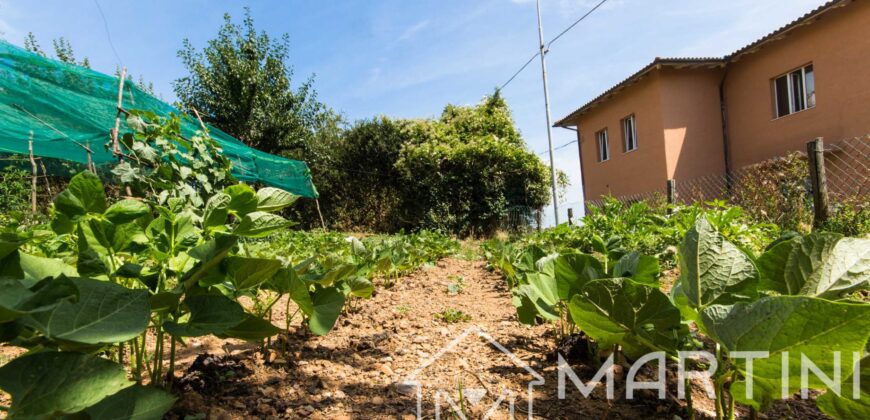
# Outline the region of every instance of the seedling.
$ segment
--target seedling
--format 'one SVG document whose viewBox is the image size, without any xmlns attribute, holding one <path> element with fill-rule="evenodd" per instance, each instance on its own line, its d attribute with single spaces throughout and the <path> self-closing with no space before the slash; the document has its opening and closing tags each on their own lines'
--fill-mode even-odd
<svg viewBox="0 0 870 420">
<path fill-rule="evenodd" d="M 452 308 L 448 308 L 448 309 L 437 314 L 436 314 L 435 318 L 448 323 L 454 323 L 465 322 L 471 320 L 471 316 L 468 314 L 458 310 Z"/>
<path fill-rule="evenodd" d="M 452 275 L 447 278 L 453 281 L 448 285 L 447 290 L 449 295 L 455 295 L 463 293 L 465 286 L 465 277 L 461 276 Z"/>
</svg>

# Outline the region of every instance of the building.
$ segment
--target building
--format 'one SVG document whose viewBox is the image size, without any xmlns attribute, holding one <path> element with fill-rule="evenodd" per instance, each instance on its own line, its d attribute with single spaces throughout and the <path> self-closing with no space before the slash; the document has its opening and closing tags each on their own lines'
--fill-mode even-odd
<svg viewBox="0 0 870 420">
<path fill-rule="evenodd" d="M 618 197 L 663 190 L 668 179 L 683 180 L 728 172 L 797 150 L 806 150 L 806 142 L 818 136 L 830 141 L 867 135 L 870 131 L 870 0 L 833 0 L 753 43 L 725 57 L 697 58 L 657 58 L 650 64 L 554 124 L 558 127 L 577 128 L 584 193 L 587 201 L 609 194 Z"/>
</svg>

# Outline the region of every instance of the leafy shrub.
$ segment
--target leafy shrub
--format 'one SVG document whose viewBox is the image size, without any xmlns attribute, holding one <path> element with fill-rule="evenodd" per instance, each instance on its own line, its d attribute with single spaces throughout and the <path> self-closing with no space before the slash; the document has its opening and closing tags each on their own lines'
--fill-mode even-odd
<svg viewBox="0 0 870 420">
<path fill-rule="evenodd" d="M 30 179 L 30 175 L 25 171 L 12 166 L 8 166 L 0 169 L 0 197 L 3 197 L 0 201 L 0 215 L 4 215 L 13 212 L 20 212 L 29 211 L 31 190 Z"/>
</svg>

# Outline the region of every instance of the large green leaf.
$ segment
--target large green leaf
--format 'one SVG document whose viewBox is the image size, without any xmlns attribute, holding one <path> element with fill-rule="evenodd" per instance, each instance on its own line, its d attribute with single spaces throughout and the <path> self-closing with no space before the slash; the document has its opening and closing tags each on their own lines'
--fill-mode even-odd
<svg viewBox="0 0 870 420">
<path fill-rule="evenodd" d="M 110 344 L 129 340 L 141 334 L 148 326 L 150 311 L 147 291 L 129 289 L 113 283 L 83 278 L 71 279 L 79 291 L 79 299 L 73 302 L 62 302 L 52 311 L 35 314 L 31 316 L 34 326 L 51 339 L 66 342 L 85 344 Z"/>
<path fill-rule="evenodd" d="M 221 192 L 210 197 L 206 204 L 203 212 L 202 225 L 205 228 L 225 225 L 228 215 L 229 205 L 232 199 L 228 194 Z"/>
<path fill-rule="evenodd" d="M 604 269 L 600 262 L 593 256 L 585 254 L 564 254 L 555 259 L 555 272 L 554 274 L 557 286 L 558 296 L 561 300 L 567 301 L 590 281 L 604 277 Z"/>
<path fill-rule="evenodd" d="M 219 294 L 204 294 L 202 295 L 190 295 L 185 298 L 184 305 L 190 310 L 190 316 L 186 323 L 178 323 L 170 321 L 164 322 L 164 327 L 171 335 L 182 337 L 193 337 L 222 334 L 246 320 L 247 315 L 239 303 Z"/>
<path fill-rule="evenodd" d="M 841 385 L 840 396 L 829 390 L 823 395 L 818 397 L 816 401 L 817 405 L 822 412 L 834 418 L 841 419 L 866 419 L 870 418 L 870 356 L 865 356 L 860 362 L 860 369 L 858 373 L 859 386 L 857 389 L 857 399 L 855 394 L 854 371 L 848 375 L 844 374 L 844 378 Z"/>
<path fill-rule="evenodd" d="M 71 352 L 43 352 L 18 357 L 0 368 L 0 388 L 12 396 L 12 404 L 8 414 L 11 419 L 40 419 L 75 413 L 97 404 L 105 398 L 133 385 L 127 378 L 126 371 L 122 366 L 108 360 L 95 356 Z"/>
<path fill-rule="evenodd" d="M 58 278 L 48 278 L 29 288 L 16 280 L 0 281 L 0 323 L 8 322 L 26 315 L 51 310 L 64 301 L 78 297 L 78 290 L 71 280 L 62 276 Z"/>
<path fill-rule="evenodd" d="M 250 187 L 244 184 L 238 184 L 227 187 L 223 192 L 230 196 L 230 201 L 228 205 L 229 209 L 239 216 L 244 216 L 244 215 L 257 210 L 259 201 L 254 190 Z"/>
<path fill-rule="evenodd" d="M 554 277 L 540 273 L 528 273 L 526 276 L 527 284 L 519 285 L 517 289 L 521 297 L 526 297 L 522 301 L 523 304 L 531 303 L 534 307 L 538 315 L 545 319 L 552 320 L 557 320 L 561 317 L 557 308 L 559 300 L 556 281 Z"/>
<path fill-rule="evenodd" d="M 745 403 L 764 407 L 780 395 L 782 372 L 781 366 L 783 354 L 787 352 L 789 367 L 787 374 L 790 393 L 797 390 L 801 383 L 801 355 L 805 355 L 830 376 L 834 370 L 833 353 L 838 350 L 847 361 L 853 352 L 863 352 L 870 335 L 870 305 L 833 302 L 818 298 L 797 296 L 764 297 L 752 303 L 740 303 L 730 306 L 716 305 L 706 308 L 701 314 L 702 321 L 708 334 L 730 352 L 741 351 L 769 351 L 769 357 L 755 360 L 753 364 L 754 386 L 754 399 L 746 399 L 744 381 L 733 384 L 732 393 L 735 398 Z M 821 389 L 824 385 L 814 375 L 810 375 L 809 384 L 810 389 Z M 745 374 L 745 359 L 736 360 L 736 367 Z"/>
<path fill-rule="evenodd" d="M 245 237 L 258 238 L 267 236 L 291 225 L 291 222 L 278 215 L 258 211 L 247 214 L 243 216 L 238 226 L 233 230 L 233 234 Z"/>
<path fill-rule="evenodd" d="M 846 238 L 834 233 L 814 233 L 805 237 L 799 237 L 779 243 L 763 254 L 758 260 L 758 266 L 761 276 L 760 288 L 788 295 L 805 295 L 829 298 L 836 298 L 842 295 L 861 288 L 866 288 L 870 282 L 870 239 Z"/>
<path fill-rule="evenodd" d="M 96 175 L 89 171 L 83 171 L 72 178 L 66 190 L 62 191 L 54 200 L 55 208 L 61 213 L 69 218 L 73 219 L 88 213 L 103 213 L 106 209 L 106 198 L 102 183 Z"/>
<path fill-rule="evenodd" d="M 286 292 L 289 296 L 298 306 L 301 312 L 310 318 L 314 313 L 314 303 L 313 303 L 309 285 L 296 274 L 295 270 L 291 266 L 281 270 L 276 276 L 283 273 L 286 277 L 280 282 L 286 282 L 282 288 L 286 287 Z"/>
<path fill-rule="evenodd" d="M 658 286 L 658 277 L 660 270 L 657 258 L 642 255 L 635 251 L 622 256 L 614 265 L 613 270 L 612 277 L 621 278 L 630 278 L 636 282 L 654 286 Z"/>
<path fill-rule="evenodd" d="M 228 277 L 231 281 L 236 290 L 245 290 L 256 287 L 273 277 L 282 267 L 281 261 L 275 259 L 261 258 L 253 258 L 238 256 L 228 256 L 225 261 L 225 268 Z"/>
<path fill-rule="evenodd" d="M 92 420 L 158 420 L 173 407 L 176 398 L 163 390 L 136 384 L 104 399 L 98 403 L 86 409 L 84 413 Z"/>
<path fill-rule="evenodd" d="M 122 224 L 130 222 L 150 213 L 150 207 L 142 201 L 134 199 L 124 199 L 113 204 L 105 211 L 104 216 L 110 221 L 115 224 Z"/>
<path fill-rule="evenodd" d="M 280 189 L 270 187 L 266 187 L 257 191 L 258 204 L 257 209 L 258 211 L 269 212 L 275 212 L 291 205 L 300 197 L 298 196 Z"/>
<path fill-rule="evenodd" d="M 687 333 L 686 327 L 682 324 L 679 310 L 673 306 L 667 296 L 656 288 L 634 282 L 629 279 L 600 279 L 588 282 L 570 301 L 569 309 L 572 320 L 581 330 L 604 346 L 620 344 L 628 357 L 636 358 L 650 351 L 664 351 L 672 353 L 679 349 L 680 345 Z"/>
<path fill-rule="evenodd" d="M 758 273 L 751 259 L 737 247 L 728 241 L 714 229 L 704 217 L 699 217 L 694 227 L 688 231 L 680 247 L 680 286 L 691 307 L 698 310 L 713 304 L 727 304 L 754 298 L 757 294 Z"/>
<path fill-rule="evenodd" d="M 7 233 L 3 232 L 5 233 L 0 233 L 0 260 L 1 260 L 15 251 L 22 245 L 26 243 L 26 239 L 23 238 L 18 235 L 11 233 Z"/>
<path fill-rule="evenodd" d="M 75 277 L 79 275 L 75 268 L 58 259 L 34 256 L 19 251 L 18 262 L 22 270 L 25 280 L 32 281 L 39 281 L 46 278 L 64 275 L 68 277 Z"/>
<path fill-rule="evenodd" d="M 334 327 L 335 323 L 343 308 L 345 301 L 345 296 L 337 287 L 327 287 L 325 288 L 318 288 L 314 293 L 313 300 L 313 312 L 310 317 L 309 324 L 309 328 L 314 334 L 321 335 L 325 335 Z"/>
</svg>

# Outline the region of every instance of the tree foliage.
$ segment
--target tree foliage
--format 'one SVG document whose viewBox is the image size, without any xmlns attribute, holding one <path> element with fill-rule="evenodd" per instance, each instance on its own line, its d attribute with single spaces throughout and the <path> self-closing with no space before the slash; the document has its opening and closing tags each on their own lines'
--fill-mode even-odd
<svg viewBox="0 0 870 420">
<path fill-rule="evenodd" d="M 333 158 L 330 164 L 335 170 L 322 172 L 318 180 L 329 218 L 341 227 L 393 231 L 401 229 L 438 229 L 463 235 L 492 233 L 509 208 L 516 206 L 541 207 L 549 201 L 548 168 L 532 153 L 527 150 L 519 131 L 515 128 L 508 106 L 497 91 L 475 106 L 448 105 L 438 119 L 404 120 L 381 117 L 357 123 L 345 132 L 332 148 Z M 355 211 L 365 207 L 365 212 Z"/>
<path fill-rule="evenodd" d="M 289 64 L 289 37 L 286 33 L 277 41 L 264 32 L 257 32 L 250 10 L 246 9 L 242 24 L 235 24 L 229 14 L 224 14 L 224 22 L 215 38 L 209 41 L 207 46 L 199 52 L 187 38 L 178 54 L 190 74 L 172 83 L 176 94 L 184 106 L 193 108 L 202 114 L 202 118 L 252 146 L 265 152 L 304 158 L 305 147 L 316 135 L 316 128 L 333 115 L 317 100 L 312 76 L 294 89 L 292 82 L 293 69 Z"/>
</svg>

